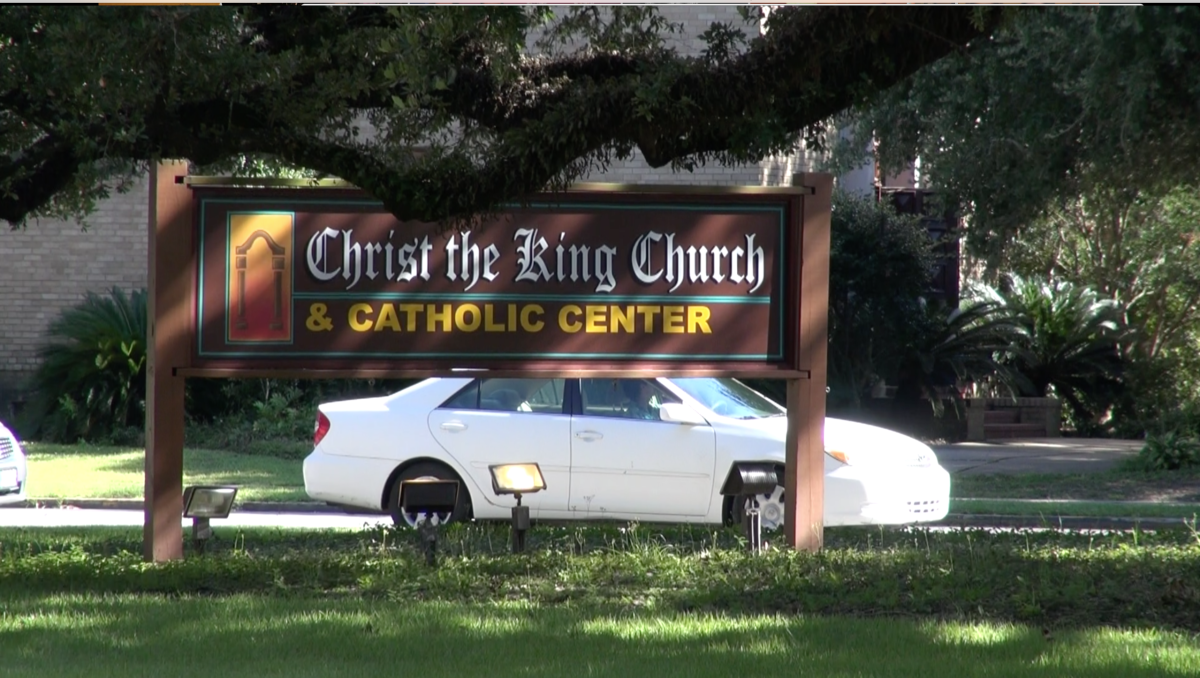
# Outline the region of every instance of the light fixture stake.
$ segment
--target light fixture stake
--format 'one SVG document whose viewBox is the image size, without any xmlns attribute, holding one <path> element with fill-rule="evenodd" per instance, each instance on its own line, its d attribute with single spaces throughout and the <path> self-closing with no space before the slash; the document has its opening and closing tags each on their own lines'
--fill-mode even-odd
<svg viewBox="0 0 1200 678">
<path fill-rule="evenodd" d="M 524 552 L 526 544 L 526 532 L 529 528 L 530 524 L 530 518 L 529 507 L 522 505 L 520 493 L 514 493 L 516 500 L 516 505 L 512 510 L 512 551 L 514 554 Z"/>
</svg>

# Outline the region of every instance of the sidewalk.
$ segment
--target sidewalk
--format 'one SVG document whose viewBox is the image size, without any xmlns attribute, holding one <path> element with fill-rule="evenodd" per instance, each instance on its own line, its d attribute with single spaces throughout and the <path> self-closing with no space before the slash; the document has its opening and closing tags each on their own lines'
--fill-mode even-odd
<svg viewBox="0 0 1200 678">
<path fill-rule="evenodd" d="M 1017 439 L 1001 441 L 969 442 L 932 446 L 941 465 L 954 475 L 981 474 L 1021 474 L 1028 473 L 1043 474 L 1060 473 L 1075 474 L 1107 471 L 1117 466 L 1121 461 L 1136 456 L 1145 444 L 1143 440 L 1060 438 Z"/>
<path fill-rule="evenodd" d="M 107 499 L 69 498 L 67 499 L 32 499 L 24 502 L 0 506 L 0 511 L 7 508 L 86 509 L 144 510 L 144 502 L 140 499 Z M 236 502 L 234 506 L 234 512 L 285 513 L 340 514 L 351 515 L 383 515 L 383 513 L 332 506 L 318 502 Z"/>
<path fill-rule="evenodd" d="M 1190 524 L 1186 519 L 1159 517 L 1120 517 L 1064 516 L 1046 517 L 1029 515 L 974 514 L 951 514 L 942 520 L 909 526 L 948 528 L 1104 530 L 1116 530 L 1177 528 Z M 386 514 L 364 510 L 347 509 L 315 502 L 246 502 L 237 506 L 232 513 L 261 514 L 303 514 L 315 516 L 381 516 Z M 95 509 L 143 511 L 143 501 L 134 499 L 65 499 L 31 501 L 20 504 L 0 506 L 0 512 L 7 508 L 18 509 L 76 510 Z M 1060 503 L 1053 500 L 1021 499 L 989 499 L 986 501 L 1047 504 Z M 1154 502 L 1115 501 L 1106 503 L 1134 505 L 1154 504 Z M 562 521 L 548 521 L 554 525 Z"/>
</svg>

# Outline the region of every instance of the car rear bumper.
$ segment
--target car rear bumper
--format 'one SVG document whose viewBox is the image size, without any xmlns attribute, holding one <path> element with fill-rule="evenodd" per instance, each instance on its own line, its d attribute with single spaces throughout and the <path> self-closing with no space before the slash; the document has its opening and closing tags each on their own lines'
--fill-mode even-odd
<svg viewBox="0 0 1200 678">
<path fill-rule="evenodd" d="M 382 511 L 383 489 L 389 476 L 398 464 L 393 460 L 329 455 L 317 448 L 303 461 L 303 474 L 306 493 L 315 500 Z"/>
</svg>

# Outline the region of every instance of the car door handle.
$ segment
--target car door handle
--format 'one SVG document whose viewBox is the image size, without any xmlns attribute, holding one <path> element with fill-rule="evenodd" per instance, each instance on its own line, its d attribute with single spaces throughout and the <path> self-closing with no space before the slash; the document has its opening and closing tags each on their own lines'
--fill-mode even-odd
<svg viewBox="0 0 1200 678">
<path fill-rule="evenodd" d="M 575 433 L 575 437 L 587 442 L 591 442 L 602 439 L 603 435 L 596 431 L 586 430 Z"/>
<path fill-rule="evenodd" d="M 466 430 L 468 426 L 464 423 L 459 421 L 447 421 L 440 424 L 440 428 L 449 432 L 458 432 Z"/>
</svg>

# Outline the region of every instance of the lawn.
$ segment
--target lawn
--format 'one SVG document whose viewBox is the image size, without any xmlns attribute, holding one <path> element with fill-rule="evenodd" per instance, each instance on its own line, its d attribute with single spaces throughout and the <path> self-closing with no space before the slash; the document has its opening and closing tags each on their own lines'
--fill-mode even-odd
<svg viewBox="0 0 1200 678">
<path fill-rule="evenodd" d="M 142 499 L 144 492 L 144 449 L 105 446 L 26 443 L 29 471 L 27 495 L 32 499 L 92 498 L 115 499 Z M 261 455 L 247 455 L 230 452 L 199 449 L 184 449 L 184 484 L 234 484 L 239 486 L 238 501 L 310 501 L 303 490 L 302 462 Z"/>
<path fill-rule="evenodd" d="M 998 515 L 1062 517 L 1115 517 L 1138 518 L 1170 518 L 1193 519 L 1200 517 L 1200 503 L 1119 502 L 1059 500 L 956 499 L 952 499 L 950 509 L 951 514 L 987 514 Z"/>
<path fill-rule="evenodd" d="M 951 485 L 952 498 L 1004 498 L 1097 501 L 1132 501 L 1200 503 L 1200 469 L 1157 472 L 1133 472 L 1116 469 L 1111 471 L 1083 474 L 1016 474 L 954 475 Z"/>
<path fill-rule="evenodd" d="M 301 677 L 382 675 L 436 677 L 691 676 L 774 675 L 951 678 L 982 676 L 1129 678 L 1200 674 L 1200 645 L 1183 633 L 1155 630 L 1128 631 L 1089 629 L 1055 631 L 1048 641 L 1040 628 L 1009 624 L 783 615 L 720 615 L 609 607 L 536 606 L 525 603 L 460 603 L 295 596 L 166 597 L 147 595 L 52 595 L 4 599 L 0 627 L 6 677 L 211 676 Z"/>
</svg>

